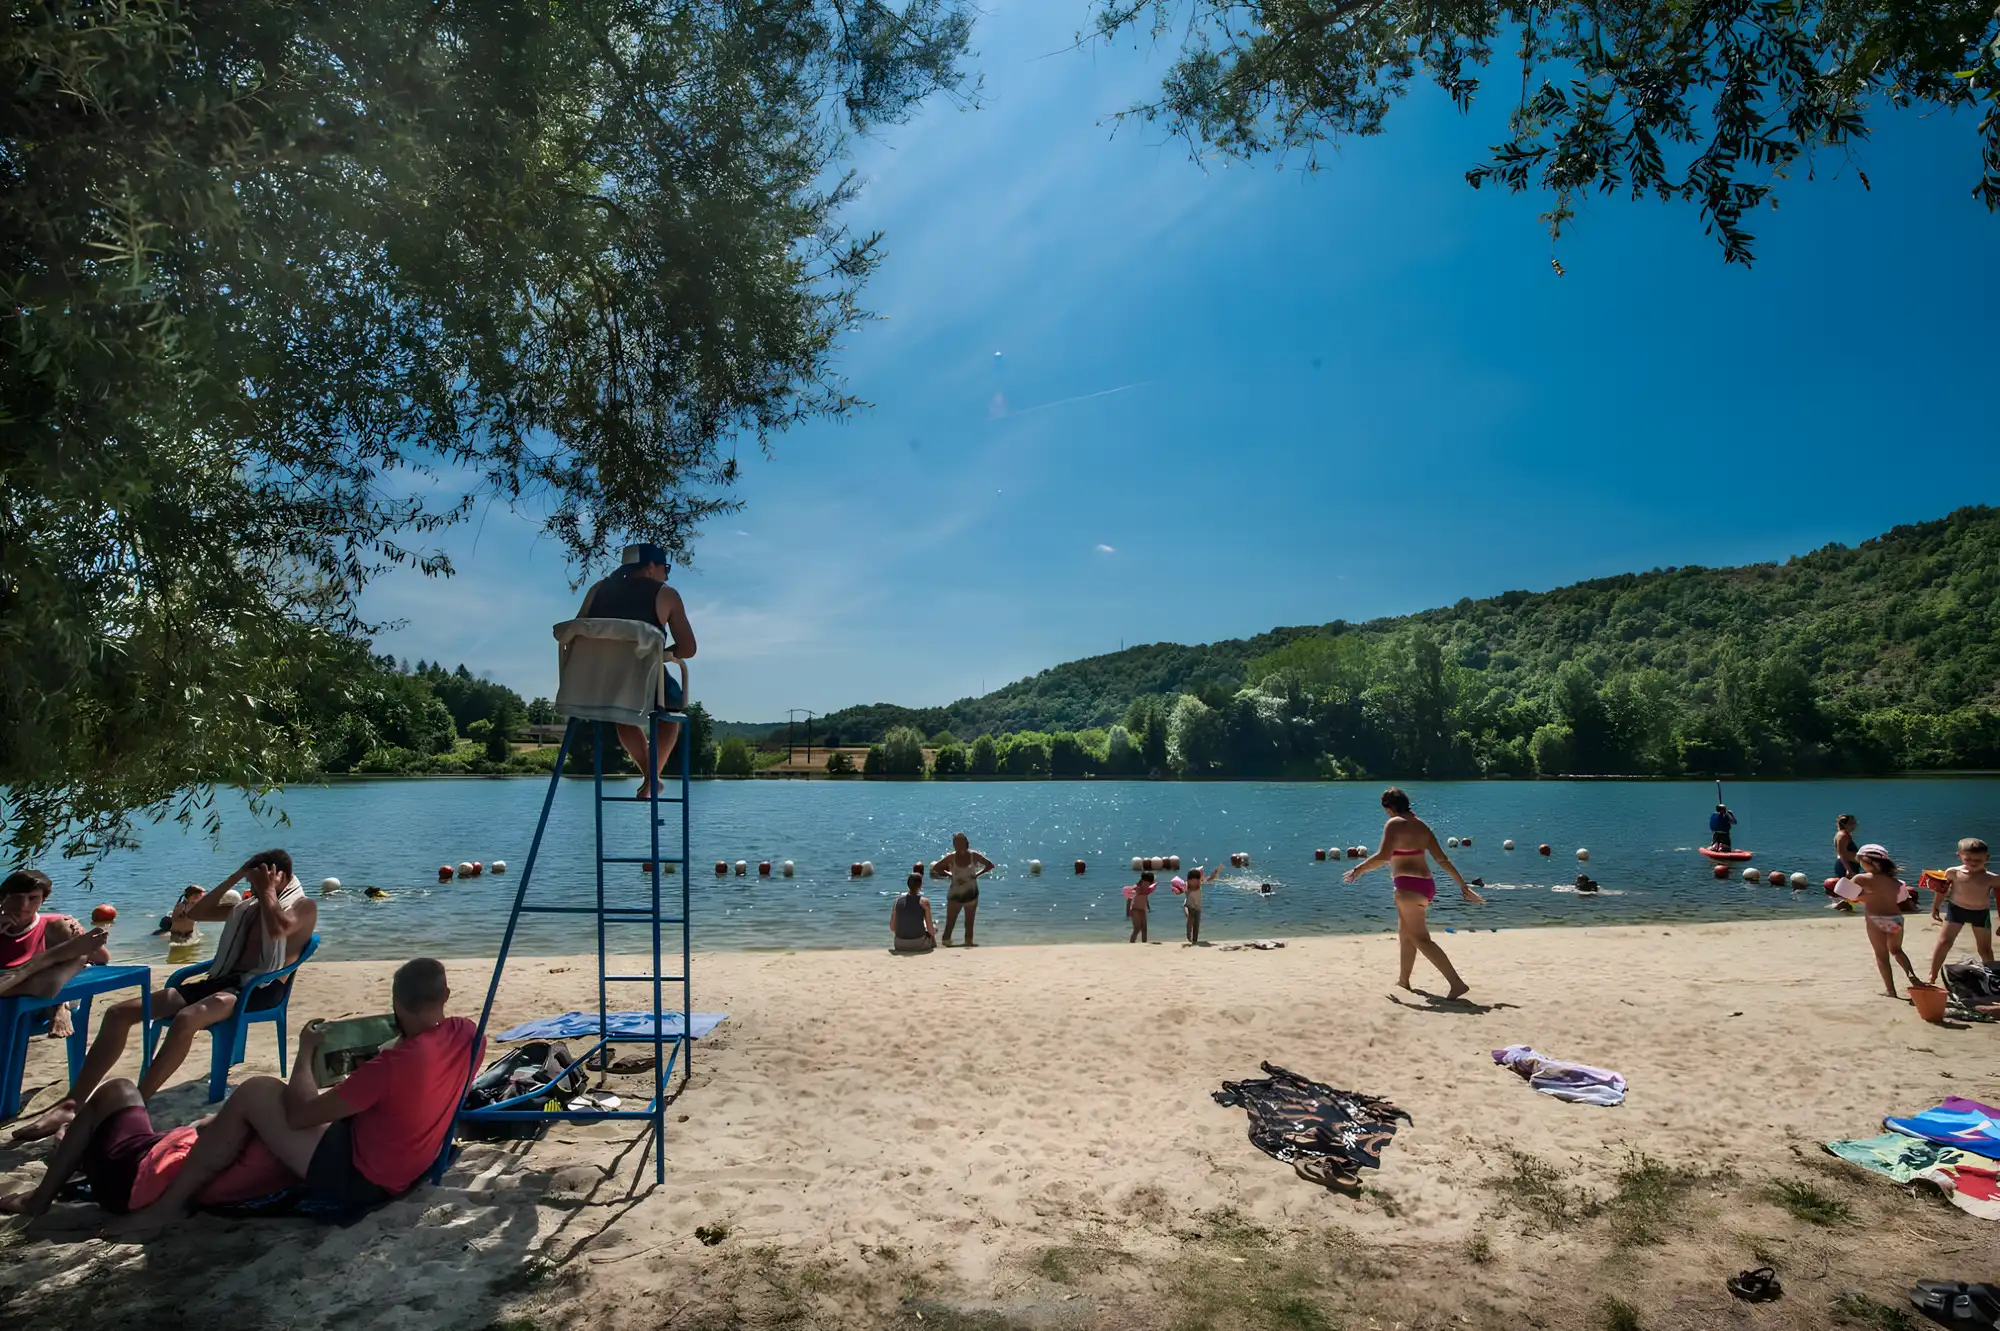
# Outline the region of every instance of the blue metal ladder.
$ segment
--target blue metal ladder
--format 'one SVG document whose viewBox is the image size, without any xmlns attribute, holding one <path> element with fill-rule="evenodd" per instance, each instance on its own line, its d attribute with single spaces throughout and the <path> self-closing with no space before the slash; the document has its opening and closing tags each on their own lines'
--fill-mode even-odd
<svg viewBox="0 0 2000 1331">
<path fill-rule="evenodd" d="M 664 721 L 679 721 L 679 797 L 662 797 L 659 780 L 651 781 L 649 796 L 604 794 L 604 744 L 616 741 L 613 723 L 572 717 L 568 721 L 531 845 L 522 872 L 479 1022 L 480 1040 L 486 1034 L 496 996 L 521 915 L 536 914 L 595 917 L 597 938 L 599 1023 L 595 1042 L 554 1077 L 526 1093 L 479 1109 L 462 1109 L 457 1120 L 542 1121 L 647 1120 L 652 1126 L 656 1182 L 664 1182 L 665 1113 L 676 1067 L 684 1080 L 692 1071 L 692 1021 L 689 862 L 689 814 L 691 723 L 684 713 L 655 713 L 649 721 L 647 753 L 658 771 L 659 726 Z M 595 854 L 595 905 L 528 904 L 528 896 L 541 846 L 569 750 L 583 726 L 593 727 L 593 799 Z M 602 1051 L 608 1066 L 611 1044 L 650 1043 L 654 1051 L 652 1097 L 644 1109 L 586 1109 L 548 1108 L 550 1093 L 572 1070 Z M 606 854 L 605 807 L 632 804 L 647 806 L 650 856 Z M 650 985 L 654 1018 L 652 1035 L 619 1035 L 609 1029 L 610 985 Z M 652 968 L 649 974 L 610 974 L 609 927 L 650 924 Z M 647 904 L 607 904 L 605 866 L 647 864 L 651 895 Z M 679 857 L 661 857 L 662 806 L 680 807 Z M 663 879 L 665 865 L 677 866 L 680 890 L 677 913 L 663 914 Z M 666 985 L 680 985 L 679 1034 L 664 1034 Z M 669 926 L 678 930 L 680 973 L 663 974 Z"/>
</svg>

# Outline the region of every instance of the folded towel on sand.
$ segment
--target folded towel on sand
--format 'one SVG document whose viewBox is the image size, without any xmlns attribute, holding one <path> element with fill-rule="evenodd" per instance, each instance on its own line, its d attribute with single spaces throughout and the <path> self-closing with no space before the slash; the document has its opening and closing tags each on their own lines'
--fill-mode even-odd
<svg viewBox="0 0 2000 1331">
<path fill-rule="evenodd" d="M 1823 1149 L 1849 1162 L 1887 1177 L 1900 1184 L 1907 1183 L 1930 1169 L 1967 1163 L 1984 1163 L 1984 1158 L 1954 1147 L 1943 1146 L 1901 1133 L 1891 1132 L 1867 1139 L 1839 1140 L 1823 1143 Z"/>
<path fill-rule="evenodd" d="M 1611 1107 L 1623 1104 L 1627 1091 L 1626 1079 L 1615 1071 L 1551 1059 L 1529 1046 L 1518 1045 L 1491 1052 L 1494 1061 L 1515 1071 L 1528 1080 L 1531 1087 L 1539 1092 L 1565 1101 Z"/>
<path fill-rule="evenodd" d="M 600 1034 L 600 1025 L 597 1013 L 570 1012 L 559 1016 L 535 1019 L 500 1033 L 496 1039 L 502 1042 L 531 1039 L 577 1039 Z M 655 1018 L 653 1013 L 632 1011 L 607 1013 L 608 1034 L 622 1038 L 653 1039 Z M 691 1019 L 691 1036 L 698 1039 L 711 1033 L 728 1015 L 721 1013 L 693 1013 Z M 662 1033 L 666 1038 L 677 1038 L 681 1033 L 682 1013 L 668 1012 L 659 1016 Z"/>
</svg>

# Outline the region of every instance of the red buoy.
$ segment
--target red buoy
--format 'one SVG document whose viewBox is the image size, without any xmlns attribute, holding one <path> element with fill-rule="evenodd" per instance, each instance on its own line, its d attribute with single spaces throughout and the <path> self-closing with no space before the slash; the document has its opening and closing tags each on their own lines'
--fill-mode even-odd
<svg viewBox="0 0 2000 1331">
<path fill-rule="evenodd" d="M 439 866 L 438 872 L 438 881 L 443 882 L 447 882 L 452 879 L 454 871 L 451 865 Z"/>
<path fill-rule="evenodd" d="M 724 861 L 717 861 L 715 864 L 715 872 L 717 876 L 725 876 L 728 872 L 728 864 Z"/>
<path fill-rule="evenodd" d="M 115 921 L 117 914 L 115 907 L 109 904 L 100 904 L 93 909 L 91 918 L 94 924 L 102 926 L 110 924 Z"/>
<path fill-rule="evenodd" d="M 473 876 L 478 876 L 484 873 L 484 863 L 476 861 L 472 863 L 472 870 Z"/>
<path fill-rule="evenodd" d="M 1327 857 L 1327 853 L 1325 849 L 1321 848 L 1316 848 L 1314 852 L 1314 857 L 1315 861 L 1325 861 Z M 1231 858 L 1233 866 L 1234 860 L 1233 854 Z"/>
<path fill-rule="evenodd" d="M 1544 843 L 1538 847 L 1539 853 L 1544 856 L 1548 856 L 1552 853 L 1551 848 L 1548 844 Z"/>
<path fill-rule="evenodd" d="M 862 876 L 862 866 L 860 862 L 852 862 L 850 866 L 850 876 L 856 878 Z"/>
<path fill-rule="evenodd" d="M 1729 870 L 1728 866 L 1721 864 L 1714 865 L 1713 878 L 1720 880 L 1728 879 L 1729 874 Z"/>
<path fill-rule="evenodd" d="M 1074 862 L 1074 872 L 1079 875 L 1086 873 L 1086 861 L 1079 859 Z"/>
<path fill-rule="evenodd" d="M 771 875 L 772 869 L 772 864 L 768 861 L 760 861 L 758 867 L 758 872 L 760 876 L 767 877 Z"/>
</svg>

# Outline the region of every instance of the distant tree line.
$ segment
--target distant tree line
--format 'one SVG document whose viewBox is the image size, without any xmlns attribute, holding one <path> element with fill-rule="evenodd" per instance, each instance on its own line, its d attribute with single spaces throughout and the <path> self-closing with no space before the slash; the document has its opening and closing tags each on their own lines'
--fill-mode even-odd
<svg viewBox="0 0 2000 1331">
<path fill-rule="evenodd" d="M 922 710 L 878 704 L 830 714 L 827 743 L 873 743 L 864 775 L 918 776 L 931 749 L 930 775 L 1238 777 L 1316 779 L 1356 776 L 1795 775 L 2000 768 L 2000 510 L 1977 506 L 1852 547 L 1831 546 L 1780 564 L 1715 570 L 1691 566 L 1601 579 L 1545 593 L 1514 592 L 1402 618 L 1274 632 L 1200 647 L 1158 644 L 1059 666 L 980 698 Z"/>
</svg>

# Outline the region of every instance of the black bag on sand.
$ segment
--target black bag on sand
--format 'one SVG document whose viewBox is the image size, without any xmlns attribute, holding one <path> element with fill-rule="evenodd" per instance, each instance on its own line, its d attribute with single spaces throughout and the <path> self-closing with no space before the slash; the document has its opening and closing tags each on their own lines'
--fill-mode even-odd
<svg viewBox="0 0 2000 1331">
<path fill-rule="evenodd" d="M 467 1109 L 484 1108 L 524 1094 L 556 1078 L 574 1059 L 566 1045 L 558 1042 L 530 1041 L 494 1060 L 471 1082 L 461 1108 Z M 477 1141 L 534 1140 L 544 1136 L 550 1121 L 526 1116 L 545 1107 L 547 1101 L 517 1107 L 524 1113 L 519 1123 L 496 1119 L 474 1120 L 462 1124 L 460 1138 Z M 588 1085 L 582 1067 L 572 1068 L 546 1095 L 553 1101 L 582 1092 Z"/>
<path fill-rule="evenodd" d="M 2000 1005 L 2000 973 L 1978 961 L 1947 964 L 1942 972 L 1948 1000 L 1948 1015 L 1960 1020 L 1985 1022 L 1995 1019 L 1976 1010 L 1980 1007 Z"/>
</svg>

